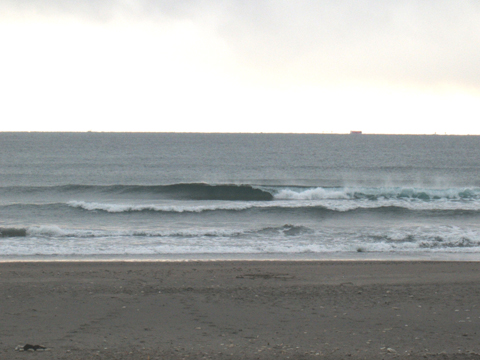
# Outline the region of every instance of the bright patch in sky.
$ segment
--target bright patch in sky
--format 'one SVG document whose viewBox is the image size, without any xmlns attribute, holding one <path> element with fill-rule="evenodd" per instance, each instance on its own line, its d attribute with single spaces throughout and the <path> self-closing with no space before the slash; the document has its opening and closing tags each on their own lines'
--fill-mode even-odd
<svg viewBox="0 0 480 360">
<path fill-rule="evenodd" d="M 380 16 L 379 24 L 390 23 L 374 29 L 370 23 L 361 21 L 341 30 L 334 21 L 324 28 L 317 27 L 313 13 L 323 9 L 302 0 L 291 16 L 272 2 L 266 10 L 259 5 L 240 17 L 227 9 L 195 9 L 180 16 L 161 12 L 153 17 L 141 11 L 135 16 L 113 11 L 112 16 L 98 20 L 89 12 L 80 16 L 74 11 L 56 11 L 55 1 L 45 1 L 55 10 L 43 12 L 12 6 L 0 19 L 0 39 L 4 56 L 0 58 L 2 77 L 0 84 L 2 131 L 166 131 L 189 132 L 346 132 L 360 130 L 369 133 L 417 133 L 480 134 L 480 74 L 470 49 L 480 44 L 480 37 L 474 32 L 469 39 L 448 39 L 443 28 L 439 38 L 428 40 L 432 25 L 442 17 L 415 19 L 404 9 L 403 18 L 390 19 Z M 480 21 L 480 9 L 475 13 L 460 12 L 453 25 L 461 20 L 466 27 Z M 325 1 L 325 12 L 344 11 Z M 373 3 L 369 6 L 381 15 L 390 14 Z M 475 24 L 463 32 L 480 30 Z M 354 16 L 348 11 L 336 16 Z M 422 44 L 431 45 L 432 49 L 422 49 Z M 460 52 L 454 57 L 448 48 Z M 416 35 L 405 37 L 406 30 Z M 456 38 L 453 26 L 450 35 Z M 458 42 L 470 41 L 470 46 Z"/>
</svg>

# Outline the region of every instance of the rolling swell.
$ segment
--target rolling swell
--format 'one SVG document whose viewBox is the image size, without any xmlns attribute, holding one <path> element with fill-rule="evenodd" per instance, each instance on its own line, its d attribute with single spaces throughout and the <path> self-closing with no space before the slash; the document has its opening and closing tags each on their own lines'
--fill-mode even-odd
<svg viewBox="0 0 480 360">
<path fill-rule="evenodd" d="M 162 189 L 164 192 L 181 199 L 196 200 L 233 200 L 250 201 L 254 200 L 263 201 L 268 201 L 273 200 L 273 195 L 266 191 L 252 187 L 251 185 L 211 185 L 200 183 L 194 183 L 192 184 L 178 184 L 163 186 Z"/>
<path fill-rule="evenodd" d="M 250 185 L 221 184 L 191 183 L 179 183 L 181 184 L 161 185 L 69 185 L 46 187 L 6 187 L 0 188 L 0 193 L 10 194 L 13 193 L 21 194 L 21 193 L 47 196 L 56 195 L 78 196 L 87 195 L 103 195 L 110 196 L 114 195 L 144 198 L 172 199 L 177 200 L 226 200 L 233 201 L 237 200 L 242 201 L 269 201 L 274 199 L 273 195 L 268 191 L 257 188 Z"/>
<path fill-rule="evenodd" d="M 27 229 L 25 228 L 0 228 L 0 236 L 1 238 L 18 237 L 23 237 L 27 236 Z"/>
</svg>

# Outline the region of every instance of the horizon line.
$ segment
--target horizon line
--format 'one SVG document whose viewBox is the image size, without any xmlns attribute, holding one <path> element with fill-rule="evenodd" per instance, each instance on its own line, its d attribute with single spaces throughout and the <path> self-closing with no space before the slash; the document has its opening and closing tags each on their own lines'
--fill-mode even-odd
<svg viewBox="0 0 480 360">
<path fill-rule="evenodd" d="M 233 135 L 237 134 L 242 135 L 249 135 L 247 134 L 256 135 L 349 135 L 356 136 L 371 135 L 394 136 L 480 136 L 480 134 L 439 133 L 433 132 L 435 133 L 368 133 L 360 131 L 359 133 L 351 132 L 221 132 L 223 131 L 215 132 L 185 131 L 120 131 L 110 130 L 106 131 L 96 130 L 81 130 L 77 131 L 71 130 L 67 131 L 57 130 L 47 130 L 43 131 L 39 130 L 27 131 L 29 130 L 7 131 L 0 131 L 0 133 L 87 133 L 109 133 L 111 134 L 116 133 L 129 134 L 127 133 L 138 134 L 218 134 Z"/>
</svg>

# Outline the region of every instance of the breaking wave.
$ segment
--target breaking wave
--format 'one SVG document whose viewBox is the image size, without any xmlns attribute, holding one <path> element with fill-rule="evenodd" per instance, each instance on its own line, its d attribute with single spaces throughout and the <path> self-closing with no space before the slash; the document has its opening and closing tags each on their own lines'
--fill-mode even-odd
<svg viewBox="0 0 480 360">
<path fill-rule="evenodd" d="M 427 211 L 439 214 L 442 213 L 445 215 L 449 212 L 458 213 L 473 213 L 480 212 L 480 201 L 470 202 L 421 202 L 403 201 L 395 199 L 374 202 L 364 201 L 355 201 L 349 202 L 332 200 L 322 201 L 294 202 L 290 201 L 278 202 L 230 202 L 207 204 L 182 204 L 177 205 L 143 204 L 139 205 L 129 204 L 117 204 L 77 201 L 71 201 L 67 203 L 68 206 L 88 211 L 94 211 L 110 213 L 124 213 L 147 212 L 172 213 L 197 213 L 219 211 L 246 211 L 250 210 L 273 211 L 279 212 L 296 210 L 299 211 L 321 213 L 342 213 L 358 211 L 363 211 L 385 213 L 395 213 L 409 211 Z"/>
<path fill-rule="evenodd" d="M 329 229 L 314 229 L 304 225 L 285 224 L 281 226 L 270 226 L 253 229 L 220 229 L 216 228 L 206 229 L 199 228 L 193 229 L 134 231 L 93 230 L 67 229 L 52 225 L 36 226 L 24 228 L 0 228 L 3 237 L 0 243 L 0 250 L 3 255 L 13 254 L 20 255 L 63 255 L 122 254 L 126 255 L 149 254 L 224 254 L 230 253 L 249 254 L 313 254 L 336 253 L 354 253 L 358 252 L 391 254 L 440 253 L 480 253 L 480 231 L 476 229 L 466 229 L 450 226 L 440 226 L 414 227 L 391 230 L 363 229 L 359 231 L 351 229 L 340 232 Z M 19 241 L 18 236 L 24 237 Z"/>
<path fill-rule="evenodd" d="M 373 201 L 389 199 L 431 201 L 446 200 L 480 200 L 480 188 L 451 188 L 447 189 L 402 187 L 315 187 L 293 186 L 263 186 L 248 184 L 217 184 L 195 183 L 180 183 L 168 185 L 71 185 L 47 187 L 0 187 L 0 193 L 7 196 L 12 194 L 39 195 L 47 198 L 54 195 L 73 198 L 81 198 L 85 196 L 92 198 L 109 198 L 195 200 L 251 201 L 306 200 L 369 200 Z"/>
<path fill-rule="evenodd" d="M 273 191 L 275 200 L 319 200 L 332 199 L 355 200 L 383 200 L 387 199 L 432 201 L 437 200 L 480 200 L 480 189 L 476 188 L 462 188 L 440 189 L 418 188 L 392 187 L 366 188 L 351 188 L 347 187 L 331 188 L 318 187 L 312 188 L 299 188 L 291 187 L 289 188 L 277 189 Z"/>
<path fill-rule="evenodd" d="M 148 231 L 142 230 L 123 230 L 118 231 L 98 230 L 64 229 L 54 225 L 35 226 L 23 228 L 0 228 L 0 237 L 8 238 L 9 237 L 28 237 L 75 238 L 98 238 L 121 237 L 181 237 L 185 238 L 200 237 L 233 237 L 259 235 L 272 235 L 297 236 L 305 234 L 312 234 L 314 231 L 308 227 L 285 224 L 284 226 L 263 228 L 256 230 L 237 230 L 215 229 L 194 229 L 172 230 L 152 230 Z"/>
</svg>

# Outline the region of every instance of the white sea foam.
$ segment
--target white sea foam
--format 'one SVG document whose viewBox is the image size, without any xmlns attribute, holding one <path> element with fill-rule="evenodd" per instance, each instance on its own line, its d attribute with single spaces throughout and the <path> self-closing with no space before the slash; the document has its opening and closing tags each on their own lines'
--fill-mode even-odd
<svg viewBox="0 0 480 360">
<path fill-rule="evenodd" d="M 27 237 L 38 238 L 111 238 L 118 238 L 159 237 L 167 237 L 174 238 L 178 237 L 189 238 L 218 237 L 232 237 L 241 235 L 248 232 L 240 230 L 215 228 L 210 228 L 171 230 L 95 230 L 73 229 L 63 229 L 57 226 L 45 225 L 46 226 L 28 227 L 26 233 Z"/>
<path fill-rule="evenodd" d="M 105 230 L 66 229 L 56 226 L 48 226 L 28 227 L 27 236 L 20 241 L 16 238 L 3 238 L 0 244 L 0 253 L 4 255 L 129 255 L 196 254 L 314 254 L 362 252 L 379 254 L 402 253 L 480 253 L 480 227 L 436 226 L 408 226 L 397 228 L 379 228 L 375 227 L 353 228 L 349 227 L 339 228 L 320 228 L 313 229 L 302 226 L 285 225 L 276 227 L 251 229 L 211 228 L 170 229 L 149 231 L 135 230 L 114 231 Z M 306 231 L 288 232 L 293 228 Z"/>
<path fill-rule="evenodd" d="M 274 198 L 278 200 L 312 200 L 335 199 L 347 199 L 351 198 L 351 192 L 347 189 L 333 189 L 318 187 L 319 188 L 303 189 L 283 189 L 274 195 Z"/>
<path fill-rule="evenodd" d="M 114 204 L 93 202 L 77 201 L 71 201 L 66 204 L 72 207 L 80 208 L 91 211 L 104 211 L 112 213 L 133 212 L 151 211 L 166 212 L 175 212 L 179 213 L 188 212 L 199 212 L 219 210 L 244 210 L 253 207 L 254 205 L 247 202 L 220 202 L 216 204 L 206 205 L 208 204 L 200 205 L 169 205 L 147 204 L 136 205 L 132 204 Z"/>
<path fill-rule="evenodd" d="M 449 188 L 445 189 L 425 188 L 399 187 L 357 188 L 353 187 L 331 188 L 318 187 L 316 188 L 283 188 L 274 192 L 274 198 L 278 200 L 313 200 L 336 199 L 347 199 L 351 200 L 360 199 L 410 199 L 433 200 L 441 200 L 480 199 L 480 189 L 476 188 Z"/>
<path fill-rule="evenodd" d="M 382 209 L 394 207 L 406 209 L 414 211 L 435 210 L 453 210 L 480 211 L 480 199 L 470 200 L 449 200 L 445 199 L 426 201 L 419 199 L 384 198 L 376 200 L 358 199 L 353 200 L 337 199 L 309 200 L 288 200 L 244 202 L 240 201 L 230 202 L 221 201 L 204 203 L 199 201 L 194 204 L 188 205 L 130 204 L 116 204 L 80 201 L 70 201 L 66 205 L 76 208 L 80 208 L 89 211 L 103 211 L 111 213 L 136 212 L 148 211 L 161 212 L 184 213 L 199 213 L 207 211 L 242 211 L 255 208 L 259 209 L 280 208 L 288 209 L 303 208 L 322 208 L 328 210 L 342 212 L 350 211 L 360 209 Z"/>
<path fill-rule="evenodd" d="M 33 237 L 37 236 L 41 236 L 60 237 L 65 236 L 69 233 L 57 226 L 51 225 L 43 225 L 41 226 L 34 226 L 27 228 L 26 234 L 29 236 Z"/>
</svg>

